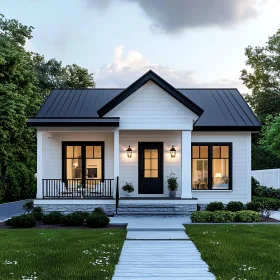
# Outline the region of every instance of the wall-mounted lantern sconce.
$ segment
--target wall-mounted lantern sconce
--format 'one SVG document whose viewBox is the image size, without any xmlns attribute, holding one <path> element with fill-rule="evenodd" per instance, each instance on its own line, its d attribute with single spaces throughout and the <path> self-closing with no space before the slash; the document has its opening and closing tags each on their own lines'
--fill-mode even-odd
<svg viewBox="0 0 280 280">
<path fill-rule="evenodd" d="M 171 147 L 170 152 L 171 158 L 175 158 L 176 154 L 176 150 L 173 145 L 172 148 Z"/>
<path fill-rule="evenodd" d="M 132 157 L 132 150 L 130 146 L 130 144 L 126 151 L 127 153 L 127 157 L 130 158 Z"/>
</svg>

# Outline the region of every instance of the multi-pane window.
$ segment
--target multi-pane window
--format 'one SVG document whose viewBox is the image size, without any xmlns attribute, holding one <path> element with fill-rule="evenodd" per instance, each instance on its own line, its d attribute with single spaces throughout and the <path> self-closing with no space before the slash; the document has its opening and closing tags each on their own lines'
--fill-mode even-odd
<svg viewBox="0 0 280 280">
<path fill-rule="evenodd" d="M 231 189 L 231 143 L 204 143 L 196 144 L 192 143 L 192 189 L 214 189 Z"/>
<path fill-rule="evenodd" d="M 64 179 L 82 179 L 80 180 L 89 179 L 103 179 L 103 154 L 104 144 L 101 142 L 63 142 L 63 163 L 64 161 L 63 175 Z"/>
<path fill-rule="evenodd" d="M 158 160 L 159 162 L 158 155 L 158 149 L 144 149 L 144 178 L 158 178 Z"/>
</svg>

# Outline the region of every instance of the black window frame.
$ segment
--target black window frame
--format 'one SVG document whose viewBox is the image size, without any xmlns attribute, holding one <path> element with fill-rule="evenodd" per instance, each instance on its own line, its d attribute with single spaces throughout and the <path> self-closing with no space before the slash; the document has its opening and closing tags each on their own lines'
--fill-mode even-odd
<svg viewBox="0 0 280 280">
<path fill-rule="evenodd" d="M 194 189 L 192 186 L 192 191 L 225 191 L 232 190 L 233 177 L 232 176 L 233 171 L 232 164 L 232 142 L 192 142 L 191 145 L 191 187 L 193 183 L 193 146 L 207 146 L 208 148 L 208 189 Z M 213 146 L 228 146 L 229 148 L 229 176 L 228 189 L 212 189 L 213 185 L 212 180 L 213 182 L 212 173 L 212 162 L 214 158 L 213 157 Z"/>
<path fill-rule="evenodd" d="M 101 174 L 102 176 L 101 181 L 105 180 L 104 176 L 105 156 L 104 157 L 105 151 L 105 142 L 103 141 L 62 141 L 62 180 L 65 182 L 67 180 L 66 175 L 66 152 L 67 146 L 81 146 L 81 152 L 82 158 L 81 156 L 82 164 L 82 182 L 84 185 L 86 178 L 86 167 L 85 169 L 86 163 L 86 146 L 101 146 L 101 156 L 102 164 L 101 162 L 102 170 Z"/>
</svg>

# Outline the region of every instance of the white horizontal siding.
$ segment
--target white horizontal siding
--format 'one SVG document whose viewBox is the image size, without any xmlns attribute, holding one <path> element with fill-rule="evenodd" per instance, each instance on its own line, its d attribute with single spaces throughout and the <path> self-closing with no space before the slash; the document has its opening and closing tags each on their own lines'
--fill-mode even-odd
<svg viewBox="0 0 280 280">
<path fill-rule="evenodd" d="M 104 141 L 105 159 L 105 173 L 104 175 L 106 179 L 112 179 L 114 174 L 113 151 L 113 132 L 56 132 L 52 133 L 53 137 L 49 137 L 44 133 L 43 140 L 43 179 L 62 179 L 62 141 Z"/>
<path fill-rule="evenodd" d="M 178 178 L 178 182 L 180 187 L 176 195 L 180 197 L 181 193 L 181 131 L 120 131 L 120 190 L 125 182 L 132 182 L 135 189 L 131 196 L 146 197 L 152 197 L 169 196 L 169 192 L 167 188 L 166 180 L 168 175 L 172 172 L 175 173 Z M 163 162 L 164 168 L 163 172 L 164 174 L 163 182 L 164 181 L 164 195 L 144 195 L 138 194 L 138 142 L 163 142 L 164 148 Z M 173 144 L 176 149 L 176 157 L 171 159 L 170 153 L 170 149 Z M 127 157 L 126 148 L 130 145 L 133 151 L 131 159 Z M 120 192 L 121 196 L 127 195 L 121 190 Z"/>
<path fill-rule="evenodd" d="M 227 203 L 230 201 L 240 201 L 247 204 L 251 199 L 251 186 L 250 181 L 251 171 L 251 133 L 247 132 L 192 132 L 192 142 L 232 142 L 232 169 L 233 167 L 232 176 L 232 191 L 213 190 L 205 191 L 192 191 L 193 197 L 198 198 L 198 203 L 205 204 L 214 201 L 222 201 L 223 203 Z"/>
<path fill-rule="evenodd" d="M 118 105 L 105 115 L 105 117 L 120 117 L 120 130 L 124 129 L 143 130 L 150 129 L 163 130 L 167 129 L 176 130 L 192 130 L 193 125 L 193 121 L 197 119 L 197 116 L 191 111 L 154 83 L 149 81 Z"/>
</svg>

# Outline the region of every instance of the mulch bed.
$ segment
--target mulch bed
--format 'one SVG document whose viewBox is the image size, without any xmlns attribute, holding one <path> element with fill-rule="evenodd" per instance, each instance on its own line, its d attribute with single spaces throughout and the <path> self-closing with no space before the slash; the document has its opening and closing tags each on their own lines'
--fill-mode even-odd
<svg viewBox="0 0 280 280">
<path fill-rule="evenodd" d="M 45 224 L 42 222 L 37 222 L 36 226 L 33 228 L 42 229 L 90 229 L 94 230 L 97 228 L 92 228 L 85 226 L 75 226 L 69 227 L 61 225 L 49 225 Z M 111 224 L 110 226 L 110 224 L 105 228 L 108 229 L 126 229 L 127 225 L 123 225 Z M 0 229 L 13 229 L 13 227 L 9 226 L 6 225 L 5 222 L 0 222 Z"/>
</svg>

